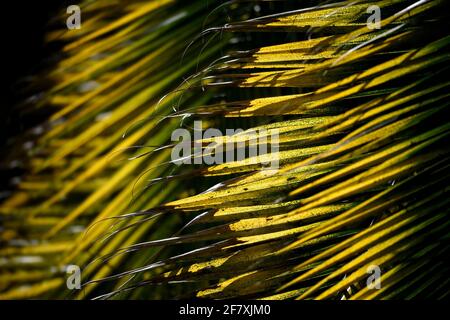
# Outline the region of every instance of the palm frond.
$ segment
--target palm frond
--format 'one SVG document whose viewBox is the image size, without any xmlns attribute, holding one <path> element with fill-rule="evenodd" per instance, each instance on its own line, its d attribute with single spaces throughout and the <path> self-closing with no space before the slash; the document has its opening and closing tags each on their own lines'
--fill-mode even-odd
<svg viewBox="0 0 450 320">
<path fill-rule="evenodd" d="M 44 109 L 51 114 L 33 139 L 35 145 L 23 164 L 25 173 L 16 189 L 0 208 L 4 226 L 0 281 L 0 298 L 63 297 L 71 296 L 65 286 L 65 265 L 81 265 L 85 287 L 74 297 L 121 298 L 183 298 L 187 297 L 273 299 L 377 299 L 446 298 L 448 265 L 441 260 L 448 253 L 449 143 L 447 62 L 450 40 L 444 1 L 383 0 L 342 2 L 296 1 L 229 1 L 213 11 L 204 1 L 86 2 L 82 12 L 89 18 L 79 33 L 55 32 L 49 38 L 67 41 L 60 62 L 44 77 L 51 85 L 28 112 Z M 250 134 L 257 132 L 249 147 L 256 147 L 277 131 L 279 151 L 215 165 L 175 165 L 170 156 L 172 131 L 181 126 L 189 128 L 199 119 L 212 128 L 245 128 L 242 133 L 195 140 L 205 151 L 214 142 L 214 152 L 225 152 L 227 144 L 247 141 Z M 382 270 L 382 286 L 378 291 L 367 288 L 368 268 L 375 265 Z M 367 28 L 368 6 L 377 5 L 382 11 L 381 29 Z M 266 163 L 277 160 L 280 168 L 267 168 Z"/>
</svg>

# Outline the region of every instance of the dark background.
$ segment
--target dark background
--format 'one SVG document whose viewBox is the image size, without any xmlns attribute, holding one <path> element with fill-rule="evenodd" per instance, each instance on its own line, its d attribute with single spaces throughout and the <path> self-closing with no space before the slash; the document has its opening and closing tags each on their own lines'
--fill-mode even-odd
<svg viewBox="0 0 450 320">
<path fill-rule="evenodd" d="M 44 44 L 44 37 L 45 31 L 50 24 L 50 20 L 59 20 L 64 21 L 64 17 L 58 17 L 64 12 L 64 8 L 68 6 L 68 1 L 54 0 L 37 1 L 33 0 L 16 0 L 12 1 L 2 1 L 0 5 L 0 16 L 1 48 L 1 68 L 0 72 L 1 82 L 0 88 L 1 92 L 0 141 L 0 151 L 9 137 L 19 133 L 25 129 L 20 120 L 20 115 L 12 108 L 24 99 L 24 89 L 27 85 L 27 77 L 32 76 L 42 69 L 52 53 L 52 47 Z"/>
<path fill-rule="evenodd" d="M 38 122 L 43 119 L 37 119 L 36 115 L 26 116 L 22 114 L 19 107 L 30 95 L 33 90 L 29 90 L 30 78 L 43 71 L 57 51 L 57 45 L 44 44 L 44 35 L 52 25 L 64 24 L 66 18 L 65 9 L 69 5 L 69 1 L 53 0 L 38 1 L 34 0 L 14 0 L 12 1 L 3 1 L 0 5 L 0 44 L 0 61 L 1 65 L 0 76 L 0 195 L 4 194 L 3 189 L 9 190 L 11 178 L 21 174 L 21 170 L 17 168 L 13 170 L 8 166 L 8 158 L 13 147 L 17 144 L 16 137 L 20 137 L 22 133 L 32 126 L 34 122 Z"/>
</svg>

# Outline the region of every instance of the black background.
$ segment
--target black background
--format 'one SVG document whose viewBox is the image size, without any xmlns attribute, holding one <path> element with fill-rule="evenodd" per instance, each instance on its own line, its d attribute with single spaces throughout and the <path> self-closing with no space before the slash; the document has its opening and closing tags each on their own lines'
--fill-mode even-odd
<svg viewBox="0 0 450 320">
<path fill-rule="evenodd" d="M 384 320 L 399 314 L 403 319 L 416 317 L 420 314 L 437 318 L 445 314 L 446 302 L 442 301 L 315 301 L 246 301 L 239 300 L 215 301 L 204 300 L 158 301 L 38 301 L 0 301 L 0 308 L 3 314 L 11 315 L 15 318 L 21 319 L 26 317 L 39 315 L 48 319 L 75 319 L 88 316 L 90 318 L 97 316 L 102 319 L 126 319 L 132 317 L 138 317 L 146 320 L 163 319 L 194 319 L 198 320 L 207 319 L 228 319 L 232 320 L 239 319 L 257 320 L 278 319 L 343 319 L 361 317 L 368 319 Z M 250 316 L 242 314 L 225 315 L 221 312 L 216 312 L 213 317 L 186 315 L 179 315 L 179 309 L 188 305 L 193 306 L 212 306 L 216 309 L 225 310 L 224 306 L 233 304 L 258 305 L 270 305 L 271 311 L 269 315 L 256 315 Z"/>
<path fill-rule="evenodd" d="M 19 119 L 12 107 L 21 102 L 24 98 L 22 89 L 25 85 L 27 77 L 36 74 L 51 55 L 51 48 L 44 44 L 44 35 L 51 19 L 64 21 L 65 16 L 59 17 L 64 12 L 64 8 L 68 5 L 68 1 L 48 0 L 41 1 L 31 0 L 0 1 L 0 12 L 1 52 L 0 59 L 2 67 L 0 71 L 1 83 L 0 87 L 1 93 L 0 100 L 1 105 L 0 128 L 1 137 L 0 148 L 7 138 L 18 133 L 23 130 Z"/>
</svg>

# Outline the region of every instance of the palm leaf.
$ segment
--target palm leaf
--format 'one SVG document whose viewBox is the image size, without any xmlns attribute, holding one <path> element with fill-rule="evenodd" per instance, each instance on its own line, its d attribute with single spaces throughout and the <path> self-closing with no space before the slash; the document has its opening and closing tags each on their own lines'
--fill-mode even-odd
<svg viewBox="0 0 450 320">
<path fill-rule="evenodd" d="M 58 65 L 44 76 L 49 85 L 42 98 L 23 108 L 23 113 L 44 110 L 51 116 L 22 139 L 32 138 L 35 146 L 26 157 L 12 147 L 11 159 L 24 158 L 22 180 L 0 208 L 4 223 L 0 293 L 1 298 L 55 297 L 140 298 L 182 298 L 187 297 L 273 299 L 379 299 L 446 298 L 448 266 L 441 260 L 448 252 L 448 138 L 447 101 L 448 24 L 443 1 L 386 0 L 331 3 L 286 1 L 229 1 L 212 11 L 204 1 L 182 2 L 177 1 L 86 2 L 82 10 L 88 21 L 78 33 L 54 32 L 48 38 L 66 41 Z M 274 132 L 279 134 L 279 151 L 215 165 L 175 165 L 170 157 L 172 131 L 180 125 L 190 129 L 199 118 L 210 127 L 246 129 L 235 135 L 196 139 L 204 151 L 224 152 L 228 143 L 244 142 L 256 131 L 256 138 L 248 147 L 256 147 Z M 74 296 L 65 287 L 65 267 L 70 264 L 83 266 L 84 289 Z M 375 265 L 382 270 L 382 289 L 370 290 L 366 285 L 368 267 Z M 368 6 L 377 5 L 382 11 L 381 29 L 367 28 Z M 277 159 L 280 168 L 267 168 L 264 164 Z"/>
</svg>

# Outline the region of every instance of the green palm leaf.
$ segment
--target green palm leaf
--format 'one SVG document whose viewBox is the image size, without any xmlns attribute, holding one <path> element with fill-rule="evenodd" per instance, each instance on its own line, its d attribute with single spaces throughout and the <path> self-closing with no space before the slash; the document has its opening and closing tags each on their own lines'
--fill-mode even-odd
<svg viewBox="0 0 450 320">
<path fill-rule="evenodd" d="M 32 138 L 35 146 L 25 155 L 15 147 L 5 162 L 22 158 L 24 173 L 18 186 L 0 207 L 4 229 L 1 238 L 0 298 L 60 297 L 87 298 L 169 298 L 332 299 L 382 299 L 443 298 L 447 296 L 448 266 L 441 260 L 448 252 L 448 228 L 449 124 L 446 116 L 449 80 L 447 72 L 449 38 L 447 16 L 443 1 L 386 0 L 324 3 L 311 1 L 230 1 L 213 10 L 205 1 L 131 1 L 115 3 L 86 1 L 82 7 L 85 24 L 78 32 L 51 32 L 48 39 L 64 41 L 60 61 L 39 80 L 50 84 L 40 99 L 21 109 L 33 115 L 38 110 L 51 114 L 46 121 L 15 141 Z M 171 133 L 180 126 L 191 130 L 198 119 L 211 128 L 244 128 L 242 133 L 195 140 L 205 153 L 224 153 L 229 143 L 245 142 L 256 132 L 247 148 L 259 146 L 277 131 L 279 149 L 265 155 L 255 155 L 222 164 L 176 165 L 171 157 Z M 71 264 L 82 266 L 83 290 L 73 293 L 67 289 L 65 267 Z M 367 7 L 377 5 L 382 12 L 381 29 L 367 28 Z M 377 291 L 365 285 L 372 266 L 380 267 L 382 286 Z M 276 159 L 280 167 L 265 166 Z"/>
</svg>

